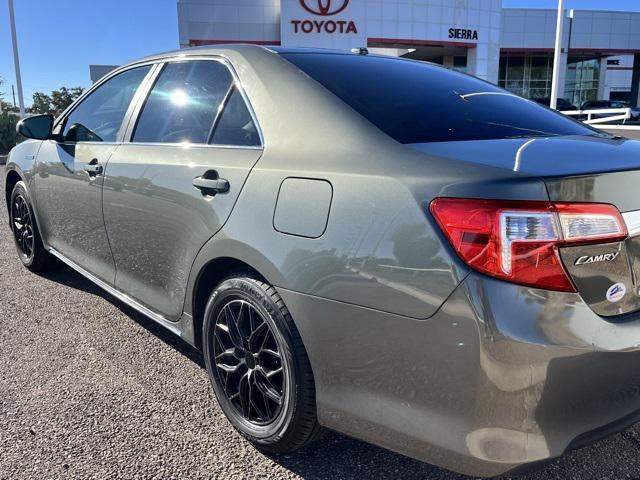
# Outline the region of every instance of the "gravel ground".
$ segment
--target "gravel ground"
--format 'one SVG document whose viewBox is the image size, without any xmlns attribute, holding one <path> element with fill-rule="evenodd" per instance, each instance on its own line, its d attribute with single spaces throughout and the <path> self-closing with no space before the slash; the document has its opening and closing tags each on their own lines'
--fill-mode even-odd
<svg viewBox="0 0 640 480">
<path fill-rule="evenodd" d="M 66 267 L 41 277 L 30 273 L 22 267 L 14 251 L 4 206 L 0 205 L 0 418 L 0 479 L 129 478 L 262 478 L 350 479 L 355 478 L 413 479 L 461 479 L 465 477 L 332 433 L 301 453 L 268 457 L 256 451 L 230 427 L 213 397 L 201 356 L 184 342 L 171 336 L 153 323 L 106 294 Z M 568 454 L 525 479 L 605 479 L 640 478 L 640 428 L 634 428 L 589 447 Z M 0 179 L 0 191 L 5 191 Z"/>
</svg>

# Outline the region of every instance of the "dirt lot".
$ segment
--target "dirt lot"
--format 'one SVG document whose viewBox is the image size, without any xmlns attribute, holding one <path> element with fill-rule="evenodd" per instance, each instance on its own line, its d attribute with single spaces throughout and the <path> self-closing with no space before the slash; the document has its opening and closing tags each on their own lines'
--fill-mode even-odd
<svg viewBox="0 0 640 480">
<path fill-rule="evenodd" d="M 333 433 L 310 448 L 294 455 L 268 457 L 256 451 L 230 427 L 214 400 L 200 354 L 102 291 L 66 267 L 42 277 L 32 274 L 22 267 L 15 253 L 3 204 L 0 213 L 0 479 L 127 478 L 298 478 L 331 479 L 373 478 L 398 479 L 459 479 L 463 477 Z M 609 439 L 567 455 L 526 479 L 605 479 L 640 478 L 640 428 L 634 428 Z M 5 191 L 0 179 L 0 191 Z"/>
</svg>

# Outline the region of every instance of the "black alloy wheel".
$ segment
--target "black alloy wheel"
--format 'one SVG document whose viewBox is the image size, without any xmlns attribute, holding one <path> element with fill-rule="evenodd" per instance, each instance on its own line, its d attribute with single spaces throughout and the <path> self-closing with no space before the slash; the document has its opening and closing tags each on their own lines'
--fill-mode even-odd
<svg viewBox="0 0 640 480">
<path fill-rule="evenodd" d="M 240 299 L 230 299 L 221 309 L 216 319 L 214 335 L 215 339 L 214 348 L 215 368 L 224 388 L 225 393 L 239 414 L 249 421 L 258 425 L 265 425 L 275 420 L 282 409 L 286 394 L 288 394 L 285 378 L 285 364 L 273 331 L 263 316 L 252 304 Z"/>
<path fill-rule="evenodd" d="M 28 262 L 32 260 L 35 249 L 35 239 L 32 215 L 26 197 L 21 193 L 13 196 L 11 208 L 11 224 L 15 240 L 19 254 L 23 257 L 23 261 Z"/>
<path fill-rule="evenodd" d="M 289 312 L 274 287 L 248 273 L 239 273 L 222 281 L 211 295 L 205 309 L 202 334 L 205 363 L 219 405 L 233 426 L 256 447 L 271 452 L 291 452 L 309 444 L 323 432 L 316 418 L 316 396 L 313 372 L 302 340 Z"/>
<path fill-rule="evenodd" d="M 29 194 L 23 181 L 18 181 L 15 185 L 12 191 L 9 204 L 10 224 L 19 258 L 25 266 L 34 272 L 40 272 L 60 265 L 55 259 L 44 247 L 41 239 Z"/>
</svg>

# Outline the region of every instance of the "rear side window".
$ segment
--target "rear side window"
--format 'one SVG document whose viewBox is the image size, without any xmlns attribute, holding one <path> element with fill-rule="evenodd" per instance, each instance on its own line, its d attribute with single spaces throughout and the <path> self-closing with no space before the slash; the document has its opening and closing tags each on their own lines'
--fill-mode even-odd
<svg viewBox="0 0 640 480">
<path fill-rule="evenodd" d="M 63 133 L 66 141 L 97 141 L 112 142 L 116 141 L 124 116 L 135 93 L 142 81 L 150 70 L 150 65 L 127 70 L 113 77 L 98 87 L 71 112 L 65 120 L 65 125 Z"/>
<path fill-rule="evenodd" d="M 473 77 L 430 64 L 375 56 L 301 53 L 283 53 L 281 55 L 317 81 L 380 129 L 399 142 L 408 144 L 413 143 L 566 135 L 593 135 L 594 131 L 574 120 Z"/>
<path fill-rule="evenodd" d="M 140 114 L 132 140 L 138 142 L 181 143 L 185 142 L 199 144 L 208 143 L 216 115 L 232 83 L 233 77 L 226 66 L 216 61 L 193 61 L 187 62 L 168 63 L 159 76 L 146 101 Z"/>
<path fill-rule="evenodd" d="M 227 100 L 222 113 L 216 124 L 213 136 L 210 143 L 220 145 L 253 146 L 260 146 L 260 138 L 257 129 L 245 102 L 238 90 L 234 87 Z"/>
</svg>

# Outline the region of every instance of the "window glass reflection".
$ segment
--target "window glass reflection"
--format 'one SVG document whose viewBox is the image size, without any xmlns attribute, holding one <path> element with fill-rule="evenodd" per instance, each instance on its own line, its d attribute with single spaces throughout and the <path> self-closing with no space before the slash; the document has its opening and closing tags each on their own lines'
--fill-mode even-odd
<svg viewBox="0 0 640 480">
<path fill-rule="evenodd" d="M 170 63 L 165 66 L 150 94 L 140 115 L 133 138 L 134 142 L 145 142 L 195 144 L 207 143 L 218 110 L 231 85 L 233 79 L 227 67 L 219 62 L 204 61 Z"/>
</svg>

